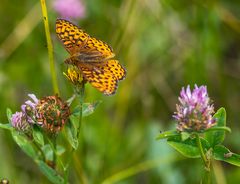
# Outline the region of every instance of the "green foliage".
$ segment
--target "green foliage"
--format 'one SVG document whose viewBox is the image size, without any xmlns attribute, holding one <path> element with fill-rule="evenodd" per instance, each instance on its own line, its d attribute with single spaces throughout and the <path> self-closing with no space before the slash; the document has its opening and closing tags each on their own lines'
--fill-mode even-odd
<svg viewBox="0 0 240 184">
<path fill-rule="evenodd" d="M 198 146 L 196 140 L 196 138 L 189 138 L 183 141 L 182 140 L 179 136 L 178 138 L 169 138 L 167 141 L 167 143 L 183 155 L 190 158 L 199 158 L 200 156 L 200 154 Z M 201 138 L 202 145 L 204 149 L 208 150 L 210 148 L 209 144 L 205 139 Z"/>
<path fill-rule="evenodd" d="M 45 163 L 41 161 L 40 162 L 39 160 L 38 165 L 40 169 L 44 174 L 52 183 L 57 184 L 63 184 L 64 182 L 64 180 L 55 170 L 50 167 Z"/>
<path fill-rule="evenodd" d="M 65 126 L 65 130 L 66 132 L 67 138 L 71 146 L 76 150 L 78 147 L 77 129 L 77 126 L 78 118 L 76 118 L 76 117 L 72 115 L 71 117 L 70 115 L 70 122 L 66 124 L 68 125 Z"/>
<path fill-rule="evenodd" d="M 233 153 L 228 149 L 224 146 L 222 145 L 218 145 L 214 147 L 213 153 L 214 159 L 226 162 L 233 165 L 240 167 L 240 155 L 238 154 Z"/>
<path fill-rule="evenodd" d="M 51 161 L 49 160 L 53 160 L 53 151 L 51 146 L 49 145 L 51 144 L 48 144 L 44 145 L 41 149 L 43 150 L 45 157 L 45 159 Z"/>
<path fill-rule="evenodd" d="M 44 146 L 44 139 L 43 134 L 39 126 L 35 125 L 33 127 L 33 137 L 34 141 L 35 141 L 42 146 Z"/>
<path fill-rule="evenodd" d="M 34 160 L 36 161 L 38 158 L 37 153 L 31 143 L 31 142 L 28 137 L 25 136 L 25 135 L 18 132 L 14 130 L 13 132 L 12 130 L 12 136 L 17 145 L 30 157 Z"/>
<path fill-rule="evenodd" d="M 49 161 L 53 160 L 53 156 L 54 152 L 51 146 L 52 145 L 47 144 L 43 146 L 42 149 L 44 153 L 46 160 L 50 160 Z M 63 146 L 57 145 L 56 150 L 56 154 L 59 156 L 61 156 L 66 150 Z"/>
<path fill-rule="evenodd" d="M 156 138 L 157 140 L 164 139 L 171 137 L 179 136 L 179 133 L 175 130 L 171 130 L 169 131 L 161 132 Z"/>
<path fill-rule="evenodd" d="M 214 147 L 216 145 L 220 144 L 224 141 L 225 137 L 225 131 L 223 130 L 218 130 L 214 131 L 210 131 L 205 133 L 205 137 L 208 142 L 209 142 L 212 147 Z M 215 127 L 225 127 L 226 125 L 226 112 L 224 108 L 221 108 L 215 113 L 214 118 L 216 119 L 216 123 Z"/>
<path fill-rule="evenodd" d="M 198 158 L 202 157 L 206 167 L 208 161 L 209 163 L 211 158 L 229 163 L 236 166 L 240 166 L 240 155 L 233 153 L 227 148 L 221 144 L 225 138 L 225 131 L 232 132 L 226 125 L 226 111 L 224 108 L 220 108 L 213 117 L 216 119 L 216 125 L 208 129 L 203 132 L 196 132 L 190 133 L 186 132 L 168 131 L 160 133 L 157 137 L 157 139 L 167 139 L 167 143 L 176 150 L 184 156 L 190 158 Z M 198 134 L 202 134 L 205 135 L 198 140 L 199 136 Z M 203 156 L 207 153 L 207 157 Z"/>
<path fill-rule="evenodd" d="M 10 108 L 7 108 L 6 113 L 9 124 L 11 123 L 12 112 Z"/>
<path fill-rule="evenodd" d="M 13 131 L 13 127 L 9 124 L 1 124 L 0 122 L 0 128 L 8 130 Z"/>
<path fill-rule="evenodd" d="M 102 101 L 95 101 L 97 102 L 89 103 L 83 103 L 83 108 L 82 112 L 83 114 L 82 113 L 83 117 L 85 117 L 91 115 L 99 105 L 101 102 Z M 79 106 L 76 106 L 72 113 L 73 115 L 78 116 L 79 114 Z"/>
</svg>

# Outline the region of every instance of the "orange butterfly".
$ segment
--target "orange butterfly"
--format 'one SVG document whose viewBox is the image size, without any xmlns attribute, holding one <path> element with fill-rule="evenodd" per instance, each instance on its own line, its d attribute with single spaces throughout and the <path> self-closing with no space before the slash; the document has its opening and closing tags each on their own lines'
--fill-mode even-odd
<svg viewBox="0 0 240 184">
<path fill-rule="evenodd" d="M 118 81 L 124 79 L 126 75 L 126 70 L 119 64 L 118 60 L 112 59 L 115 55 L 111 47 L 102 41 L 97 39 L 90 36 L 81 29 L 72 23 L 66 20 L 62 19 L 56 19 L 56 32 L 59 38 L 63 44 L 66 50 L 70 53 L 70 57 L 64 61 L 65 63 L 74 65 L 80 70 L 82 74 L 84 79 L 101 92 L 102 92 L 106 95 L 111 95 L 115 93 L 118 85 Z"/>
</svg>

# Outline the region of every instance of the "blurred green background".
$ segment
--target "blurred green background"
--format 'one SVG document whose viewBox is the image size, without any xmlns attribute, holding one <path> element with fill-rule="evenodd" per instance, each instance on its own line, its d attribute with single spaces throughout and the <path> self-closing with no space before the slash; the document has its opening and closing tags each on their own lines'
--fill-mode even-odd
<svg viewBox="0 0 240 184">
<path fill-rule="evenodd" d="M 200 161 L 192 159 L 184 159 L 163 141 L 156 141 L 154 137 L 161 131 L 176 128 L 172 118 L 181 88 L 190 84 L 207 85 L 209 95 L 213 101 L 216 110 L 223 106 L 227 111 L 227 125 L 232 129 L 232 133 L 227 135 L 225 145 L 235 152 L 240 153 L 239 129 L 240 114 L 240 1 L 236 0 L 208 1 L 142 0 L 85 0 L 86 16 L 75 22 L 91 35 L 105 41 L 113 47 L 117 58 L 127 71 L 127 76 L 125 80 L 120 82 L 117 93 L 109 97 L 103 95 L 89 85 L 86 86 L 86 102 L 103 101 L 95 113 L 83 120 L 80 149 L 75 156 L 71 172 L 70 183 L 79 183 L 79 174 L 83 175 L 87 183 L 99 183 L 115 174 L 132 167 L 134 174 L 117 182 L 118 184 L 149 183 L 179 184 L 184 183 L 199 183 L 204 168 Z M 20 106 L 27 98 L 27 93 L 33 93 L 40 97 L 53 94 L 47 51 L 46 40 L 39 1 L 21 0 L 1 0 L 0 13 L 0 101 L 1 123 L 7 123 L 5 112 L 7 107 L 11 108 L 13 112 L 20 110 Z M 38 183 L 48 183 L 47 179 L 41 174 L 37 166 L 20 149 L 13 141 L 9 132 L 0 129 L 0 178 L 8 178 L 12 184 Z M 58 16 L 51 6 L 52 0 L 47 3 L 56 64 L 57 74 L 61 96 L 67 100 L 73 92 L 73 87 L 62 74 L 64 70 L 64 59 L 69 56 L 55 36 L 55 21 Z M 231 165 L 215 162 L 214 167 L 215 183 L 235 183 L 240 181 L 240 169 Z"/>
</svg>

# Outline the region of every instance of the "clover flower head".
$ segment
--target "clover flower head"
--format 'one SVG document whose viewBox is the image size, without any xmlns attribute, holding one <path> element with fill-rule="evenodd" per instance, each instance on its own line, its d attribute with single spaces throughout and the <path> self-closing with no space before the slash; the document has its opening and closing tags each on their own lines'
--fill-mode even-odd
<svg viewBox="0 0 240 184">
<path fill-rule="evenodd" d="M 11 120 L 12 126 L 19 131 L 24 132 L 25 132 L 30 129 L 33 124 L 36 124 L 40 126 L 44 129 L 51 133 L 56 133 L 60 131 L 67 121 L 70 115 L 70 109 L 67 103 L 65 102 L 59 97 L 57 95 L 53 96 L 48 96 L 44 97 L 41 99 L 37 99 L 35 95 L 34 94 L 30 94 L 28 95 L 31 99 L 26 101 L 21 107 L 22 111 L 20 112 L 16 112 L 16 113 L 12 115 Z"/>
<path fill-rule="evenodd" d="M 23 132 L 27 132 L 30 128 L 30 126 L 26 119 L 26 117 L 24 113 L 22 112 L 16 112 L 16 113 L 12 115 L 11 119 L 11 123 L 14 128 L 19 131 Z"/>
<path fill-rule="evenodd" d="M 182 131 L 192 132 L 195 131 L 197 132 L 205 130 L 215 125 L 216 120 L 212 117 L 213 112 L 214 114 L 214 109 L 213 105 L 210 104 L 210 98 L 208 97 L 207 88 L 206 86 L 202 86 L 198 87 L 197 84 L 191 93 L 190 86 L 188 85 L 186 89 L 183 87 L 180 93 L 180 97 L 178 98 L 180 103 L 176 105 L 176 110 L 178 110 L 174 113 L 173 118 L 177 121 L 178 125 L 177 126 L 177 130 L 181 132 Z"/>
<path fill-rule="evenodd" d="M 41 100 L 40 98 L 39 102 L 36 107 L 37 113 L 37 120 L 39 125 L 40 123 L 42 127 L 47 131 L 51 133 L 56 133 L 60 131 L 66 123 L 68 121 L 70 114 L 70 109 L 67 103 L 62 100 L 61 98 L 56 95 L 52 96 L 43 97 Z"/>
<path fill-rule="evenodd" d="M 72 18 L 77 19 L 85 17 L 85 7 L 82 1 L 80 0 L 54 0 L 53 3 L 53 7 L 58 14 L 60 14 L 61 18 L 70 19 Z"/>
<path fill-rule="evenodd" d="M 36 113 L 36 107 L 39 101 L 35 95 L 33 94 L 28 94 L 28 95 L 31 99 L 32 100 L 27 100 L 21 107 L 22 112 L 26 115 L 27 121 L 30 123 L 34 123 L 35 121 L 36 115 L 35 111 Z"/>
</svg>

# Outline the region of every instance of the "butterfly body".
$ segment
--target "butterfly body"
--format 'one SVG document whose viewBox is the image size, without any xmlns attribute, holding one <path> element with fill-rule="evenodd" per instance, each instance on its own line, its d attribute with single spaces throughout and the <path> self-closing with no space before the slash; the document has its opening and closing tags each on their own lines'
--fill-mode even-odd
<svg viewBox="0 0 240 184">
<path fill-rule="evenodd" d="M 66 20 L 62 19 L 57 19 L 56 24 L 56 32 L 59 38 L 62 42 L 66 50 L 70 53 L 70 57 L 65 60 L 65 63 L 76 66 L 81 72 L 85 80 L 91 84 L 95 88 L 107 95 L 111 95 L 115 93 L 118 85 L 118 81 L 124 79 L 126 74 L 126 70 L 119 64 L 118 60 L 113 59 L 115 55 L 111 47 L 104 42 L 90 36 L 81 29 L 72 23 Z"/>
</svg>

